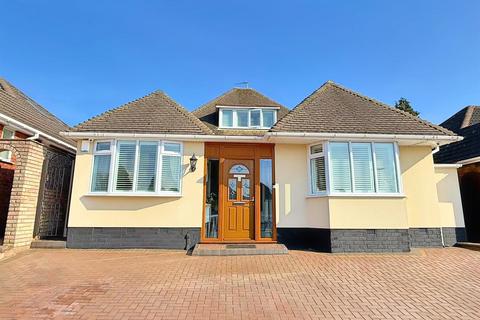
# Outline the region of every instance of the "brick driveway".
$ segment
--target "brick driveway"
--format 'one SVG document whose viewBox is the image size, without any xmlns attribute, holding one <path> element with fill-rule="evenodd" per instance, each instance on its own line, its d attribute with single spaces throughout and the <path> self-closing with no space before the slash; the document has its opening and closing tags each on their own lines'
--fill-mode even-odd
<svg viewBox="0 0 480 320">
<path fill-rule="evenodd" d="M 225 257 L 192 257 L 176 251 L 132 250 L 30 250 L 0 262 L 0 319 L 34 318 L 111 319 L 293 319 L 320 319 L 325 318 L 348 319 L 480 319 L 480 252 L 457 248 L 420 250 L 410 254 L 388 255 L 336 255 L 297 251 L 291 251 L 289 256 Z"/>
</svg>

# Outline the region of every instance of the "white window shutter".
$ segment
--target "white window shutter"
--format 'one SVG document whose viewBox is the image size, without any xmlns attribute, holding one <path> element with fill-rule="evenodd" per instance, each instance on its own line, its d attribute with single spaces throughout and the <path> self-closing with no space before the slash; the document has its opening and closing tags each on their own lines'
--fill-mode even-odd
<svg viewBox="0 0 480 320">
<path fill-rule="evenodd" d="M 139 161 L 137 177 L 137 191 L 148 192 L 154 192 L 156 183 L 156 175 L 158 142 L 139 142 Z"/>
<path fill-rule="evenodd" d="M 165 191 L 180 192 L 181 167 L 181 157 L 177 156 L 163 155 L 162 158 L 162 167 L 161 190 Z"/>
<path fill-rule="evenodd" d="M 390 143 L 375 143 L 375 156 L 377 179 L 377 192 L 384 193 L 394 193 L 398 192 L 398 185 L 396 168 L 395 161 L 395 155 L 394 144 Z"/>
<path fill-rule="evenodd" d="M 354 192 L 365 193 L 371 193 L 375 191 L 373 168 L 373 163 L 372 152 L 370 143 L 352 143 L 351 148 L 353 164 L 354 184 L 355 189 Z"/>
<path fill-rule="evenodd" d="M 342 142 L 334 142 L 329 145 L 330 154 L 331 176 L 331 192 L 352 192 L 351 173 L 350 169 L 350 165 L 349 144 Z"/>
<path fill-rule="evenodd" d="M 118 144 L 118 155 L 116 175 L 116 191 L 133 191 L 133 185 L 135 165 L 136 151 L 136 142 L 126 141 L 120 141 Z"/>
</svg>

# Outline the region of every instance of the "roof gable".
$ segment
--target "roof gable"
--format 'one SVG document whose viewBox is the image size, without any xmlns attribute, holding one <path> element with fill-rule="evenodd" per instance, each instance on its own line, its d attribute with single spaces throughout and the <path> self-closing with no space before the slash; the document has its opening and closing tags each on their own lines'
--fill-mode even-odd
<svg viewBox="0 0 480 320">
<path fill-rule="evenodd" d="M 269 98 L 255 90 L 250 88 L 234 88 L 206 103 L 195 110 L 192 113 L 211 129 L 218 134 L 223 130 L 218 131 L 218 113 L 217 106 L 257 107 L 255 108 L 270 107 L 279 107 L 277 119 L 280 119 L 290 111 L 279 103 Z M 229 130 L 228 135 L 263 135 L 265 131 L 253 130 L 245 130 L 235 131 Z M 227 133 L 227 131 L 222 133 Z"/>
<path fill-rule="evenodd" d="M 273 127 L 271 131 L 302 132 L 331 133 L 390 134 L 423 135 L 455 135 L 454 133 L 444 128 L 430 123 L 412 115 L 362 95 L 332 82 L 328 81 L 300 103 L 284 117 Z"/>
<path fill-rule="evenodd" d="M 110 132 L 129 133 L 139 132 L 144 133 L 183 134 L 211 134 L 211 131 L 205 125 L 189 112 L 161 91 L 155 91 L 143 97 L 107 111 L 101 114 L 75 126 L 73 130 L 78 131 Z"/>
<path fill-rule="evenodd" d="M 59 134 L 60 132 L 69 130 L 70 127 L 32 99 L 4 79 L 0 78 L 0 113 L 42 132 L 49 135 L 54 138 L 73 146 L 74 146 L 74 141 Z"/>
</svg>

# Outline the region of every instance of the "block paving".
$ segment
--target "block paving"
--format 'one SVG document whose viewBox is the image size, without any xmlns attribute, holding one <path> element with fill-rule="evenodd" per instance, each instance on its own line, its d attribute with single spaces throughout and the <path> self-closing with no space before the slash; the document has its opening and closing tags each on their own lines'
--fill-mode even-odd
<svg viewBox="0 0 480 320">
<path fill-rule="evenodd" d="M 459 248 L 419 249 L 411 253 L 387 254 L 330 254 L 302 251 L 292 251 L 287 255 L 265 256 L 188 256 L 182 251 L 154 250 L 84 250 L 62 249 L 31 249 L 0 261 L 0 319 L 423 319 L 480 319 L 480 252 Z"/>
</svg>

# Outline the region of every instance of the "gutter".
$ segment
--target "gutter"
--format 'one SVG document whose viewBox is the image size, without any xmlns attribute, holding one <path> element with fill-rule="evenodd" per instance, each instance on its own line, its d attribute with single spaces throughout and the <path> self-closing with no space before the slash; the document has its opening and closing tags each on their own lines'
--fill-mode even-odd
<svg viewBox="0 0 480 320">
<path fill-rule="evenodd" d="M 454 142 L 463 140 L 463 137 L 459 136 L 448 136 L 426 135 L 416 135 L 394 134 L 368 134 L 346 133 L 318 133 L 296 132 L 269 132 L 265 135 L 275 137 L 289 137 L 293 138 L 297 137 L 303 137 L 325 139 L 355 139 L 394 140 L 416 140 L 437 141 Z"/>
<path fill-rule="evenodd" d="M 76 151 L 76 147 L 73 146 L 50 135 L 43 132 L 23 123 L 5 115 L 0 113 L 0 120 L 4 121 L 9 125 L 22 129 L 34 135 L 33 137 L 29 137 L 28 140 L 36 140 L 41 136 L 42 136 L 51 141 L 61 145 L 70 149 Z"/>
<path fill-rule="evenodd" d="M 458 163 L 452 164 L 444 164 L 440 163 L 438 164 L 434 164 L 434 167 L 437 168 L 455 168 L 457 169 L 462 167 L 463 165 L 459 163 L 457 164 Z"/>
<path fill-rule="evenodd" d="M 458 161 L 458 164 L 466 165 L 478 162 L 480 162 L 480 157 L 475 157 L 473 158 L 466 159 L 464 160 Z"/>
<path fill-rule="evenodd" d="M 427 141 L 441 141 L 447 143 L 464 140 L 462 136 L 445 136 L 423 135 L 409 135 L 387 134 L 365 134 L 325 133 L 271 132 L 266 132 L 264 136 L 234 136 L 212 135 L 167 134 L 143 133 L 126 133 L 104 132 L 61 132 L 61 135 L 75 139 L 102 138 L 157 138 L 192 141 L 246 141 L 267 142 L 272 138 L 312 138 L 324 140 L 340 139 L 369 140 L 379 140 L 392 141 L 390 140 L 416 141 L 420 140 Z"/>
<path fill-rule="evenodd" d="M 61 135 L 75 139 L 90 138 L 155 138 L 166 139 L 190 141 L 259 141 L 266 140 L 264 136 L 238 136 L 204 135 L 173 134 L 165 134 L 143 133 L 125 133 L 103 132 L 60 132 Z"/>
</svg>

